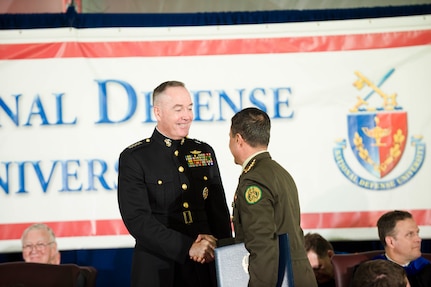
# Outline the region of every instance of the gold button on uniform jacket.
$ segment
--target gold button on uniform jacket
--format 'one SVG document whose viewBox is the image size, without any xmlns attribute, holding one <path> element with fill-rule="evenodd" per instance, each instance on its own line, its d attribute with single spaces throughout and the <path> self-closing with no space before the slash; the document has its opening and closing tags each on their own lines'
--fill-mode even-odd
<svg viewBox="0 0 431 287">
<path fill-rule="evenodd" d="M 121 153 L 119 161 L 118 196 L 119 207 L 123 221 L 130 233 L 136 239 L 132 268 L 132 286 L 216 286 L 214 264 L 200 264 L 189 259 L 189 250 L 198 234 L 210 234 L 219 239 L 231 237 L 230 216 L 216 158 L 213 149 L 207 144 L 193 139 L 171 140 L 155 130 L 152 136 L 128 147 Z M 187 282 L 178 277 L 178 273 L 182 275 Z"/>
</svg>

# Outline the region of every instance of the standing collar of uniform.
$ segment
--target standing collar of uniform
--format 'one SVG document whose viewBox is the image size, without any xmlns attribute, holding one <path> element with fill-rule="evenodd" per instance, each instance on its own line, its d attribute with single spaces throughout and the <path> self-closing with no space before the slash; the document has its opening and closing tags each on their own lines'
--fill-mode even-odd
<svg viewBox="0 0 431 287">
<path fill-rule="evenodd" d="M 180 143 L 181 145 L 184 143 L 185 139 L 186 138 L 184 138 L 180 140 L 174 140 L 167 136 L 166 136 L 159 131 L 157 127 L 156 127 L 153 133 L 153 136 L 152 136 L 156 142 L 161 143 L 161 144 L 166 146 L 167 147 L 175 147 L 179 145 Z"/>
<path fill-rule="evenodd" d="M 261 150 L 263 151 L 259 151 L 253 154 L 244 161 L 242 165 L 242 170 L 244 171 L 248 164 L 253 158 L 262 153 L 267 152 L 269 151 L 267 150 Z"/>
</svg>

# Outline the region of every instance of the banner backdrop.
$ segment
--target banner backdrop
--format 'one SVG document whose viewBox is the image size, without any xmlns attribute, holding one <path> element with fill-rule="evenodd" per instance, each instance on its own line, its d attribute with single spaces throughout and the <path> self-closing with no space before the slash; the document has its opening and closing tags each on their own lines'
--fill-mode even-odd
<svg viewBox="0 0 431 287">
<path fill-rule="evenodd" d="M 431 238 L 431 164 L 427 157 L 426 149 L 431 140 L 430 87 L 431 61 L 431 16 L 279 24 L 164 28 L 42 29 L 0 31 L 0 252 L 19 251 L 21 232 L 32 222 L 45 222 L 52 226 L 59 240 L 60 249 L 131 247 L 134 242 L 121 221 L 117 203 L 117 161 L 120 152 L 129 145 L 150 136 L 155 126 L 151 103 L 151 91 L 167 79 L 184 81 L 193 96 L 195 120 L 189 136 L 209 143 L 214 147 L 220 166 L 228 203 L 231 203 L 241 169 L 234 163 L 228 147 L 230 119 L 237 110 L 253 105 L 266 111 L 272 119 L 272 134 L 269 148 L 271 155 L 293 175 L 299 191 L 304 232 L 316 231 L 332 240 L 377 240 L 376 221 L 383 212 L 393 209 L 410 210 L 420 226 L 422 238 Z"/>
</svg>

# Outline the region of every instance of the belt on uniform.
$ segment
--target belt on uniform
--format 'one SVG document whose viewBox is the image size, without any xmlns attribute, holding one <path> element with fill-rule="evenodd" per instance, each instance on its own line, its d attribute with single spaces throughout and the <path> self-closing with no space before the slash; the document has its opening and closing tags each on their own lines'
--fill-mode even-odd
<svg viewBox="0 0 431 287">
<path fill-rule="evenodd" d="M 189 224 L 193 223 L 193 219 L 191 211 L 187 210 L 188 211 L 183 211 L 182 214 L 183 214 L 184 222 L 185 224 Z"/>
<path fill-rule="evenodd" d="M 205 211 L 198 211 L 186 210 L 181 212 L 182 220 L 183 223 L 187 225 L 190 224 L 197 222 L 206 222 L 207 220 L 207 215 Z"/>
<path fill-rule="evenodd" d="M 166 215 L 159 215 L 155 214 L 155 216 L 158 220 L 167 225 L 173 225 L 184 224 L 189 225 L 198 222 L 203 222 L 207 221 L 207 216 L 205 211 L 200 211 L 184 210 L 186 211 L 178 212 Z"/>
</svg>

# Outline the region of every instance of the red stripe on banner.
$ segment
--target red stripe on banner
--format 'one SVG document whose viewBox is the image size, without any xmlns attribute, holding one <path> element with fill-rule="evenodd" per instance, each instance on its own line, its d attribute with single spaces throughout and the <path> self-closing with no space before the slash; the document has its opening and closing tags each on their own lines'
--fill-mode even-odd
<svg viewBox="0 0 431 287">
<path fill-rule="evenodd" d="M 115 219 L 111 220 L 90 220 L 76 221 L 44 222 L 52 228 L 57 237 L 68 237 L 91 236 L 97 236 L 128 235 L 129 233 L 121 219 Z M 16 223 L 14 224 L 0 224 L 0 240 L 9 240 L 20 239 L 23 231 L 33 223 Z"/>
<path fill-rule="evenodd" d="M 358 211 L 354 212 L 345 212 L 323 213 L 306 213 L 301 215 L 301 225 L 303 229 L 315 229 L 338 228 L 363 228 L 376 227 L 377 221 L 381 215 L 388 211 Z M 427 226 L 431 226 L 431 209 L 426 209 L 422 210 L 409 210 L 418 225 Z"/>
<path fill-rule="evenodd" d="M 419 31 L 391 32 L 362 34 L 295 37 L 273 38 L 233 39 L 197 40 L 154 41 L 96 42 L 61 42 L 14 44 L 0 44 L 0 59 L 7 60 L 57 58 L 73 58 L 77 57 L 96 58 L 125 57 L 147 57 L 180 56 L 234 55 L 243 54 L 260 54 L 283 53 L 340 51 L 391 48 L 425 45 L 431 44 L 431 30 L 423 30 Z"/>
<path fill-rule="evenodd" d="M 359 211 L 355 212 L 339 212 L 317 213 L 304 213 L 301 217 L 303 229 L 352 228 L 365 228 L 376 227 L 376 223 L 379 217 L 387 211 Z M 124 235 L 129 234 L 121 219 L 115 219 L 111 220 L 96 220 L 53 222 L 46 222 L 53 230 L 57 237 L 103 236 Z M 0 224 L 0 240 L 13 240 L 20 239 L 23 231 L 33 223 L 17 223 L 15 224 Z M 431 226 L 431 209 L 425 209 L 423 210 L 409 210 L 412 214 L 416 222 L 420 226 Z"/>
</svg>

